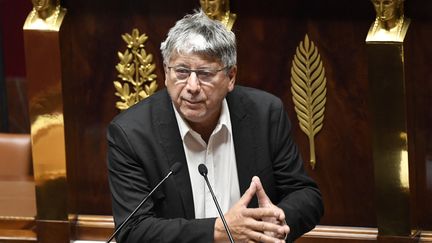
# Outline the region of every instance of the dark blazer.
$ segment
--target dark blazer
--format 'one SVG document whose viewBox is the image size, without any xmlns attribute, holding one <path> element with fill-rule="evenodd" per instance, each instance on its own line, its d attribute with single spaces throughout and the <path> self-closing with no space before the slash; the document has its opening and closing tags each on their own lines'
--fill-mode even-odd
<svg viewBox="0 0 432 243">
<path fill-rule="evenodd" d="M 112 194 L 113 215 L 117 227 L 124 220 L 159 181 L 169 172 L 169 168 L 176 162 L 180 162 L 182 166 L 179 172 L 164 183 L 143 206 L 121 232 L 116 239 L 122 243 L 155 242 L 213 242 L 215 218 L 203 219 L 194 219 L 194 206 L 189 174 L 182 142 L 171 101 L 165 88 L 120 114 L 109 125 L 107 137 L 109 146 L 108 153 L 109 183 Z M 291 135 L 291 125 L 280 99 L 268 93 L 250 88 L 237 86 L 226 97 L 230 113 L 240 189 L 241 195 L 247 190 L 254 175 L 259 176 L 267 194 L 274 203 L 284 210 L 287 222 L 291 230 L 287 241 L 292 241 L 313 228 L 319 221 L 323 213 L 323 207 L 320 193 L 314 181 L 306 175 L 300 155 Z M 257 202 L 255 197 L 248 207 L 257 207 Z"/>
</svg>

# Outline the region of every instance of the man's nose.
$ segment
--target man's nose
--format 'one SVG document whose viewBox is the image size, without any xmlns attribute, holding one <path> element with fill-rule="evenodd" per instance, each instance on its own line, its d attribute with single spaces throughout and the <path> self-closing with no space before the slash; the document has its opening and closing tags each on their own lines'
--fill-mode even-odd
<svg viewBox="0 0 432 243">
<path fill-rule="evenodd" d="M 199 92 L 201 88 L 200 83 L 200 82 L 196 73 L 195 72 L 191 72 L 191 73 L 187 80 L 187 86 L 189 91 L 194 92 Z"/>
</svg>

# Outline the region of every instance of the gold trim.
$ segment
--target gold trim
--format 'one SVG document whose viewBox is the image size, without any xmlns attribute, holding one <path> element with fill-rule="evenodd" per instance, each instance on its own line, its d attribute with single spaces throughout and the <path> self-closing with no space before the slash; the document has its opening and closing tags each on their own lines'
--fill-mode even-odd
<svg viewBox="0 0 432 243">
<path fill-rule="evenodd" d="M 307 33 L 303 42 L 302 40 L 296 50 L 291 70 L 291 82 L 292 86 L 291 88 L 295 109 L 301 130 L 308 136 L 310 148 L 310 163 L 313 170 L 316 164 L 314 136 L 322 129 L 323 125 L 326 97 L 326 82 L 325 71 L 317 48 L 312 41 L 310 41 Z"/>
<path fill-rule="evenodd" d="M 305 234 L 303 237 L 308 238 L 323 238 L 342 239 L 365 240 L 376 240 L 378 233 L 378 229 L 374 228 L 358 227 L 331 226 L 326 226 L 320 225 L 317 226 L 311 231 Z"/>
<path fill-rule="evenodd" d="M 91 215 L 75 215 L 70 218 L 71 221 L 75 221 L 77 227 L 85 227 L 102 228 L 106 228 L 113 229 L 114 227 L 114 221 L 112 216 Z"/>
<path fill-rule="evenodd" d="M 432 231 L 423 231 L 422 233 L 421 231 L 420 238 L 420 242 L 432 242 Z"/>
<path fill-rule="evenodd" d="M 18 221 L 33 221 L 37 218 L 33 217 L 29 217 L 17 216 L 0 216 L 0 221 L 13 221 L 11 220 Z"/>
<path fill-rule="evenodd" d="M 22 234 L 24 232 L 22 231 L 8 231 L 12 236 L 0 236 L 0 242 L 17 241 L 17 242 L 21 241 L 29 241 L 36 242 L 37 240 L 36 234 L 32 232 L 28 232 L 26 233 L 32 236 L 14 236 L 19 233 L 18 232 Z"/>
<path fill-rule="evenodd" d="M 132 34 L 127 33 L 122 35 L 122 39 L 126 42 L 127 48 L 124 53 L 118 52 L 118 56 L 121 62 L 116 65 L 116 69 L 118 72 L 118 78 L 120 78 L 123 84 L 119 81 L 113 81 L 116 90 L 115 95 L 119 97 L 121 101 L 116 102 L 116 107 L 121 110 L 125 110 L 137 103 L 141 100 L 153 94 L 157 89 L 156 74 L 153 73 L 156 67 L 153 63 L 153 55 L 146 52 L 144 48 L 144 44 L 149 37 L 145 34 L 140 35 L 139 31 L 136 28 L 132 30 Z M 133 90 L 131 93 L 131 88 L 129 87 L 129 83 L 133 86 Z"/>
</svg>

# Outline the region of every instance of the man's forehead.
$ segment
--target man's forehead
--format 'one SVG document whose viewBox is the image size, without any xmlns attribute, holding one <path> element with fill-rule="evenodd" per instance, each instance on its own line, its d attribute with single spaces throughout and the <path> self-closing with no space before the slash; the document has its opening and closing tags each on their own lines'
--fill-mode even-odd
<svg viewBox="0 0 432 243">
<path fill-rule="evenodd" d="M 212 63 L 220 63 L 219 59 L 213 56 L 206 54 L 198 52 L 189 52 L 177 51 L 172 54 L 170 62 L 189 62 L 187 63 L 195 62 L 211 64 Z"/>
</svg>

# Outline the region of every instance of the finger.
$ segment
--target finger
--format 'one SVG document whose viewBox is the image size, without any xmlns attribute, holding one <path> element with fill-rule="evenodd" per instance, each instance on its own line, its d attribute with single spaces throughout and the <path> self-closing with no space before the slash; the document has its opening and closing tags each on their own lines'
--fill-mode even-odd
<svg viewBox="0 0 432 243">
<path fill-rule="evenodd" d="M 286 218 L 285 213 L 282 209 L 277 207 L 279 210 L 279 217 L 277 218 L 279 222 L 280 220 L 281 224 L 286 224 Z"/>
<path fill-rule="evenodd" d="M 273 207 L 271 208 L 247 208 L 243 210 L 243 214 L 245 217 L 249 217 L 253 218 L 257 220 L 262 220 L 262 219 L 271 217 L 272 218 L 279 218 L 280 216 L 280 210 L 277 209 L 279 208 Z"/>
<path fill-rule="evenodd" d="M 285 220 L 283 224 L 279 224 L 283 227 L 283 230 L 278 232 L 277 238 L 284 239 L 286 239 L 288 234 L 290 233 L 290 227 L 286 224 Z"/>
<path fill-rule="evenodd" d="M 245 192 L 241 198 L 239 199 L 239 203 L 245 206 L 247 206 L 253 197 L 256 193 L 256 184 L 252 182 L 251 183 L 249 187 Z"/>
<path fill-rule="evenodd" d="M 287 237 L 290 232 L 290 228 L 287 224 L 285 220 L 282 220 L 284 221 L 280 224 L 284 227 L 285 227 L 285 233 L 281 236 L 277 238 L 280 238 L 286 240 Z"/>
<path fill-rule="evenodd" d="M 274 206 L 273 209 L 278 212 L 278 217 L 276 217 L 276 219 L 279 223 L 279 224 L 283 225 L 281 224 L 286 224 L 285 218 L 285 214 L 283 210 L 280 208 L 276 206 Z"/>
<path fill-rule="evenodd" d="M 265 243 L 283 243 L 286 241 L 267 235 L 266 235 L 263 233 L 258 232 L 254 231 L 250 231 L 252 232 L 249 232 L 249 237 L 255 241 Z"/>
<path fill-rule="evenodd" d="M 252 178 L 252 182 L 256 185 L 256 193 L 258 201 L 259 206 L 262 207 L 269 207 L 272 205 L 271 201 L 267 195 L 265 191 L 259 178 L 260 177 L 255 176 Z"/>
<path fill-rule="evenodd" d="M 289 230 L 288 226 L 275 224 L 273 223 L 261 221 L 256 221 L 249 227 L 255 231 L 263 233 L 265 233 L 271 236 L 278 235 L 283 235 L 287 234 Z"/>
</svg>

